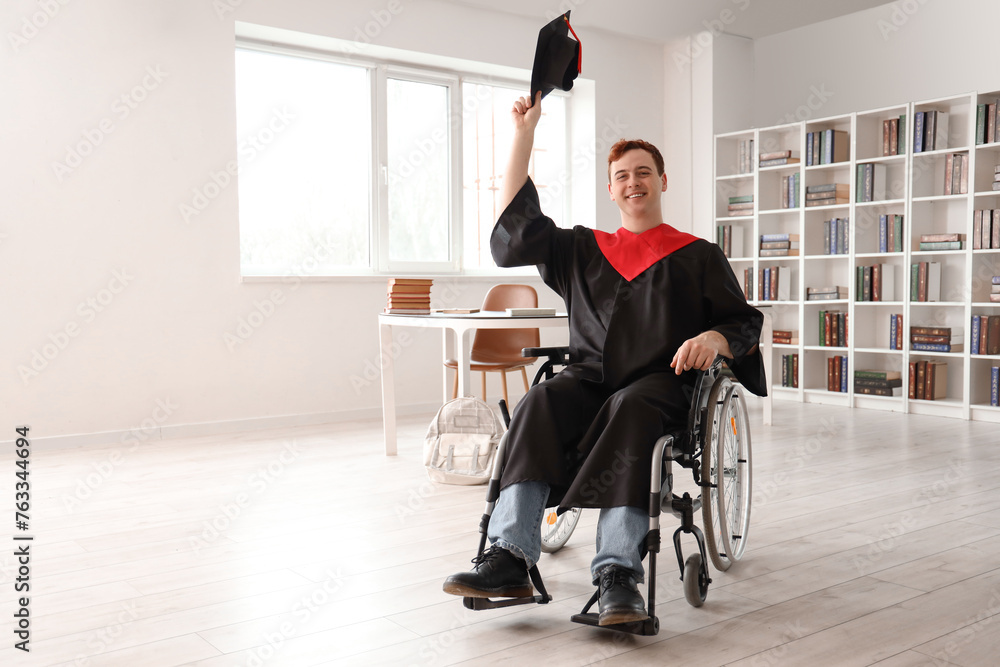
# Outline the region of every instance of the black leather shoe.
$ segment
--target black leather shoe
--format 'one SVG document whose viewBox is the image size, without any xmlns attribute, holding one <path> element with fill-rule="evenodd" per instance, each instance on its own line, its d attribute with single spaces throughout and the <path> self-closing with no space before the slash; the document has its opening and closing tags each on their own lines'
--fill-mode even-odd
<svg viewBox="0 0 1000 667">
<path fill-rule="evenodd" d="M 449 576 L 444 582 L 443 589 L 445 593 L 466 597 L 482 598 L 497 597 L 531 597 L 533 593 L 525 561 L 502 548 L 494 545 L 472 560 L 475 566 L 471 572 L 463 572 Z"/>
<path fill-rule="evenodd" d="M 599 625 L 604 626 L 646 620 L 648 616 L 642 597 L 638 590 L 635 574 L 630 570 L 617 566 L 609 566 L 601 572 L 598 584 L 600 588 L 599 609 Z"/>
</svg>

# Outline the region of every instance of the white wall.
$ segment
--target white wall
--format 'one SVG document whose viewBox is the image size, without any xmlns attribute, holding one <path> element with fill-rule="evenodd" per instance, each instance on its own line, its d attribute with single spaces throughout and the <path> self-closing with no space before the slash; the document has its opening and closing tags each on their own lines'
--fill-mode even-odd
<svg viewBox="0 0 1000 667">
<path fill-rule="evenodd" d="M 1000 69 L 996 64 L 997 26 L 1000 21 L 1000 4 L 994 0 L 911 0 L 893 3 L 755 41 L 756 92 L 753 121 L 759 127 L 797 120 L 805 120 L 976 91 L 1000 90 Z"/>
<path fill-rule="evenodd" d="M 380 403 L 379 380 L 361 382 L 378 360 L 376 316 L 385 299 L 385 279 L 316 281 L 299 283 L 240 283 L 236 187 L 225 185 L 202 213 L 187 224 L 178 211 L 236 156 L 233 78 L 234 20 L 352 39 L 368 28 L 377 44 L 518 67 L 530 67 L 538 25 L 500 11 L 491 14 L 433 0 L 113 0 L 51 4 L 59 8 L 48 17 L 34 0 L 5 2 L 6 39 L 0 51 L 1 126 L 5 136 L 0 178 L 4 185 L 4 215 L 0 223 L 0 297 L 6 318 L 0 332 L 4 361 L 0 381 L 3 425 L 31 424 L 35 437 L 102 434 L 72 441 L 117 440 L 130 430 L 141 439 L 159 437 L 160 429 L 204 431 L 215 421 L 224 429 L 270 418 L 272 425 L 327 419 L 337 413 L 378 416 Z M 584 75 L 596 81 L 597 214 L 601 229 L 617 228 L 617 211 L 607 199 L 604 159 L 608 145 L 623 135 L 663 140 L 663 69 L 662 48 L 597 32 L 584 33 Z M 429 332 L 414 332 L 398 360 L 397 400 L 405 406 L 426 406 L 441 393 L 440 338 Z M 440 281 L 433 294 L 452 288 L 461 303 L 478 304 L 492 280 Z M 223 336 L 237 334 L 241 321 L 260 319 L 249 338 L 230 349 Z M 543 305 L 557 305 L 543 286 Z M 87 155 L 67 156 L 76 146 Z"/>
</svg>

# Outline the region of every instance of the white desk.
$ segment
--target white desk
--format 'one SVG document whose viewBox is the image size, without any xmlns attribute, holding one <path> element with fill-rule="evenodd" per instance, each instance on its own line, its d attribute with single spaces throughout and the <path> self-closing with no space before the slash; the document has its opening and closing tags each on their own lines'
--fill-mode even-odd
<svg viewBox="0 0 1000 667">
<path fill-rule="evenodd" d="M 385 455 L 390 456 L 397 454 L 394 373 L 394 358 L 399 351 L 393 348 L 392 327 L 414 327 L 443 329 L 442 360 L 447 356 L 448 331 L 455 333 L 455 357 L 459 363 L 458 374 L 458 396 L 465 396 L 469 385 L 471 345 L 468 334 L 474 329 L 515 329 L 566 326 L 567 314 L 559 313 L 553 316 L 531 317 L 512 317 L 503 312 L 483 311 L 469 314 L 451 314 L 435 313 L 424 315 L 379 314 L 380 356 L 385 447 Z M 443 403 L 450 399 L 449 385 L 445 368 L 443 387 Z"/>
<path fill-rule="evenodd" d="M 500 312 L 482 311 L 478 313 L 456 315 L 436 313 L 428 315 L 417 315 L 379 314 L 380 356 L 385 449 L 385 455 L 392 456 L 397 454 L 394 373 L 394 359 L 398 352 L 393 346 L 392 327 L 414 327 L 443 329 L 442 360 L 447 357 L 447 343 L 449 330 L 455 334 L 455 358 L 459 361 L 458 378 L 458 396 L 466 396 L 470 377 L 470 342 L 467 334 L 474 329 L 507 329 L 564 326 L 567 318 L 565 313 L 543 317 L 512 317 Z M 772 401 L 771 392 L 773 361 L 772 331 L 773 327 L 770 307 L 759 308 L 765 317 L 760 340 L 768 386 L 768 396 L 763 399 L 763 424 L 772 424 Z M 447 370 L 444 370 L 442 403 L 450 400 Z"/>
</svg>

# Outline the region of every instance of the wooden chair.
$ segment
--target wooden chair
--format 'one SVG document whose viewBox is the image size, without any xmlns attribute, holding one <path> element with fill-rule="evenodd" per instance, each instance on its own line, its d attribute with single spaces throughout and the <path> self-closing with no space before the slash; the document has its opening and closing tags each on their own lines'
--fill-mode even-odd
<svg viewBox="0 0 1000 667">
<path fill-rule="evenodd" d="M 509 404 L 506 377 L 507 372 L 519 369 L 522 376 L 525 393 L 529 388 L 526 367 L 534 363 L 535 357 L 521 357 L 522 348 L 540 346 L 539 329 L 490 329 L 476 330 L 470 354 L 470 370 L 481 372 L 482 399 L 486 402 L 486 372 L 500 372 L 503 399 Z M 483 311 L 501 311 L 513 307 L 538 307 L 537 293 L 532 286 L 518 284 L 501 284 L 491 287 L 482 304 Z M 458 389 L 457 360 L 449 359 L 444 362 L 447 367 L 456 370 L 453 388 L 453 398 L 457 397 Z"/>
</svg>

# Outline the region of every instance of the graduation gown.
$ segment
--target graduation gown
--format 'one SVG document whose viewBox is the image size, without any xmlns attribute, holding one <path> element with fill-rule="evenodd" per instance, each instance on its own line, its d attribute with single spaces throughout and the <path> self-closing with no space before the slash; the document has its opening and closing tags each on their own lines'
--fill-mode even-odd
<svg viewBox="0 0 1000 667">
<path fill-rule="evenodd" d="M 735 275 L 718 245 L 663 225 L 637 235 L 623 229 L 612 235 L 580 226 L 562 230 L 541 212 L 536 190 L 530 178 L 498 219 L 491 237 L 491 252 L 498 267 L 536 265 L 544 282 L 564 299 L 569 321 L 569 365 L 552 379 L 533 386 L 515 408 L 509 430 L 501 488 L 523 481 L 545 481 L 551 488 L 548 507 L 610 507 L 628 505 L 647 509 L 652 450 L 657 439 L 670 431 L 685 428 L 696 370 L 677 375 L 669 365 L 681 343 L 711 328 L 725 336 L 734 357 L 728 364 L 746 389 L 760 396 L 767 394 L 762 361 L 757 345 L 764 316 L 747 303 Z"/>
</svg>

